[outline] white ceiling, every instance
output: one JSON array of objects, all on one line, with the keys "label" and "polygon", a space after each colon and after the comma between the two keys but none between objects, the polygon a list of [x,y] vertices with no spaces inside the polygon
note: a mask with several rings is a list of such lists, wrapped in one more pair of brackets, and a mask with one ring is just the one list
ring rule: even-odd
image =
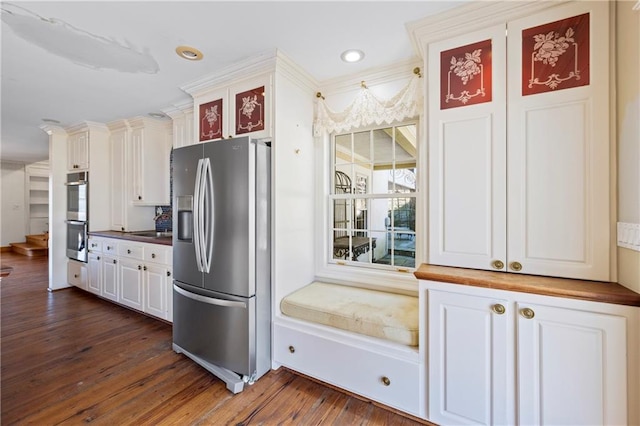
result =
[{"label": "white ceiling", "polygon": [[[169,2],[165,1],[59,2],[2,1],[1,62],[1,140],[0,157],[4,160],[31,162],[48,159],[47,135],[40,128],[43,118],[59,120],[63,128],[84,121],[105,122],[154,112],[191,99],[179,87],[240,60],[277,48],[320,82],[415,57],[405,23],[460,5],[460,1],[433,1],[282,1],[231,1]],[[205,58],[197,63],[177,57],[174,49],[180,45],[194,46],[203,52]],[[365,51],[365,59],[361,63],[349,64],[340,61],[340,54],[349,47]]]}]

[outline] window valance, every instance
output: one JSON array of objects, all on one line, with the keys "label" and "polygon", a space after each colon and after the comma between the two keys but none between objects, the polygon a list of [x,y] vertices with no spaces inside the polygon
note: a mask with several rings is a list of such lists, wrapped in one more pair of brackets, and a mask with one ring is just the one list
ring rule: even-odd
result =
[{"label": "window valance", "polygon": [[405,87],[397,94],[388,100],[378,98],[363,83],[357,96],[351,104],[343,111],[335,112],[330,109],[321,94],[318,98],[314,128],[317,137],[324,132],[330,133],[335,132],[343,132],[362,127],[373,125],[389,124],[418,116],[422,111],[422,91],[420,74],[414,72],[414,75]]}]

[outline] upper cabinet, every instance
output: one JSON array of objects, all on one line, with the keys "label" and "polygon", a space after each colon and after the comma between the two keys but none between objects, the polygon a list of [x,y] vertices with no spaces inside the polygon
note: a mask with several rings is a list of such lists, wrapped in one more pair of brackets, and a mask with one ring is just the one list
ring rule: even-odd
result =
[{"label": "upper cabinet", "polygon": [[81,171],[89,169],[89,132],[86,130],[71,134],[70,133],[67,143],[67,169],[70,171]]},{"label": "upper cabinet", "polygon": [[171,123],[167,121],[160,121],[142,117],[128,120],[131,129],[129,145],[127,152],[128,156],[127,163],[130,173],[130,178],[132,202],[139,205],[166,205],[170,203],[170,156],[172,141],[172,134]]},{"label": "upper cabinet", "polygon": [[450,30],[446,39],[437,29],[430,35],[416,31],[423,47],[427,69],[427,91],[429,170],[429,263],[443,265],[605,281],[609,280],[610,225],[609,64],[609,5],[605,2],[553,3],[549,4],[517,5],[490,5],[486,8],[510,8],[488,16],[484,25],[477,13],[491,13],[480,9],[467,15],[477,17],[468,25],[457,15],[440,22]]},{"label": "upper cabinet", "polygon": [[194,96],[195,106],[193,117],[196,133],[195,142],[202,142],[248,135],[254,138],[273,137],[273,130],[271,97],[272,74],[268,73],[235,81],[232,83],[206,89]]}]

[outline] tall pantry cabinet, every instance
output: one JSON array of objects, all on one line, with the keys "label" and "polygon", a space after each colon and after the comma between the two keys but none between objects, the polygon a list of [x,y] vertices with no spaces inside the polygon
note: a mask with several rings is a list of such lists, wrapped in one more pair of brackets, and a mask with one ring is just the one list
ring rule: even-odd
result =
[{"label": "tall pantry cabinet", "polygon": [[[445,31],[417,29],[416,33],[426,59],[428,86],[427,90],[429,174],[429,264],[593,280],[610,281],[610,232],[609,87],[609,5],[605,2],[543,2],[539,4],[482,4],[483,8],[440,21]],[[493,7],[495,14],[481,16]]]}]

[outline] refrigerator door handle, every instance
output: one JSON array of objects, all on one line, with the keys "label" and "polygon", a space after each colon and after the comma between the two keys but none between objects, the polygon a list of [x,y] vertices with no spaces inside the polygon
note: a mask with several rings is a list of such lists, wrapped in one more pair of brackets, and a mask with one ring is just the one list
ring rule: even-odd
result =
[{"label": "refrigerator door handle", "polygon": [[202,206],[201,200],[202,184],[202,175],[203,161],[201,158],[198,162],[195,182],[193,215],[194,243],[196,259],[196,263],[199,271],[203,273],[203,268],[201,244],[201,221],[202,214],[201,210]]},{"label": "refrigerator door handle", "polygon": [[214,191],[212,173],[211,162],[209,158],[206,158],[204,162],[204,171],[203,180],[205,190],[203,192],[203,198],[207,197],[209,211],[205,212],[204,219],[206,222],[203,227],[203,241],[202,245],[203,253],[203,266],[206,273],[210,272],[213,253],[214,231],[214,215],[215,211],[214,204]]},{"label": "refrigerator door handle", "polygon": [[173,289],[178,293],[183,296],[196,301],[208,304],[219,306],[240,308],[247,309],[247,304],[243,302],[237,301],[232,301],[213,298],[200,295],[189,292],[179,287],[174,284]]}]

